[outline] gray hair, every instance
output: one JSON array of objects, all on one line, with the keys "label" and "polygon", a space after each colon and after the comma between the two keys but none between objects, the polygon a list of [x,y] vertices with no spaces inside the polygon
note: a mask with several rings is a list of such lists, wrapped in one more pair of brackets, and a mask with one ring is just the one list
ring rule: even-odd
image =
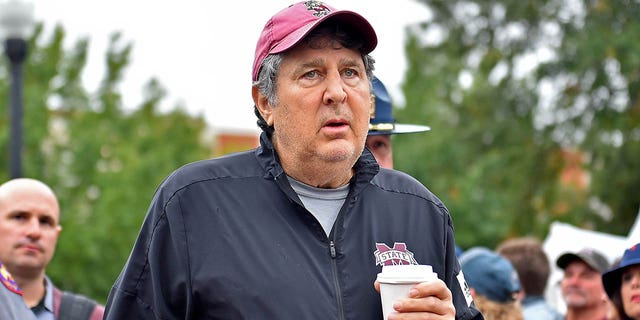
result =
[{"label": "gray hair", "polygon": [[[257,80],[253,82],[253,86],[258,88],[259,93],[266,96],[268,104],[275,106],[278,102],[276,82],[280,67],[282,62],[286,56],[286,52],[277,54],[270,54],[262,61]],[[328,36],[332,40],[338,41],[343,48],[362,50],[364,40],[355,32],[351,32],[346,26],[336,23],[332,23],[328,21],[308,34],[302,41],[307,44],[312,42],[316,39]],[[256,106],[254,104],[254,112],[258,119],[256,124],[271,137],[274,131],[274,127],[267,124]],[[373,77],[373,73],[375,60],[369,54],[361,53],[367,76],[370,81]]]}]

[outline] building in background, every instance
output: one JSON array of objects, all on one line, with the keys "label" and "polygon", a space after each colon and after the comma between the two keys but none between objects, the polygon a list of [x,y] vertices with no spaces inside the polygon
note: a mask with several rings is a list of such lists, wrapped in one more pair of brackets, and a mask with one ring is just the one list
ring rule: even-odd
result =
[{"label": "building in background", "polygon": [[214,139],[212,149],[214,157],[236,152],[248,150],[257,147],[259,144],[259,135],[260,133],[257,128],[255,130],[236,128],[217,128],[213,130],[213,135]]}]

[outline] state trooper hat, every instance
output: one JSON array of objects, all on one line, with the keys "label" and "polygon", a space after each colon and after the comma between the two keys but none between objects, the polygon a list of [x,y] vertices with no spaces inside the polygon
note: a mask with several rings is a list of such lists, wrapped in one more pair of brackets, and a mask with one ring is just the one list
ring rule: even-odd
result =
[{"label": "state trooper hat", "polygon": [[368,135],[377,135],[394,134],[407,133],[422,132],[432,130],[429,126],[409,124],[398,124],[393,116],[391,100],[387,90],[383,83],[375,76],[372,80],[372,93],[375,97],[371,110],[369,129]]}]

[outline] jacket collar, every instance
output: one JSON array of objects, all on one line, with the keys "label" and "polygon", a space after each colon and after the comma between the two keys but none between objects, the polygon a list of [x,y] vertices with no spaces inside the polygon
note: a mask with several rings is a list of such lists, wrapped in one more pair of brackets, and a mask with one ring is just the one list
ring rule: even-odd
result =
[{"label": "jacket collar", "polygon": [[[255,150],[255,154],[258,161],[263,168],[265,173],[264,178],[272,180],[277,179],[284,173],[283,169],[280,164],[278,156],[268,135],[263,131],[260,136],[260,146]],[[360,188],[353,188],[355,182],[355,186],[363,186],[364,184],[368,184],[379,171],[379,166],[370,151],[365,147],[362,153],[354,165],[355,175],[351,180],[352,188],[360,190]]]}]

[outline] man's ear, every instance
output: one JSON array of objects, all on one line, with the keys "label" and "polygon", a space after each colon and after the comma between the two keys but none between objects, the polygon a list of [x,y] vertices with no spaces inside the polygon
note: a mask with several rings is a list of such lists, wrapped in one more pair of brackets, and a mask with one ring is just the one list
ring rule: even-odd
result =
[{"label": "man's ear", "polygon": [[269,126],[273,126],[272,106],[269,104],[265,95],[261,94],[256,86],[252,86],[252,95],[255,105],[263,118]]}]

